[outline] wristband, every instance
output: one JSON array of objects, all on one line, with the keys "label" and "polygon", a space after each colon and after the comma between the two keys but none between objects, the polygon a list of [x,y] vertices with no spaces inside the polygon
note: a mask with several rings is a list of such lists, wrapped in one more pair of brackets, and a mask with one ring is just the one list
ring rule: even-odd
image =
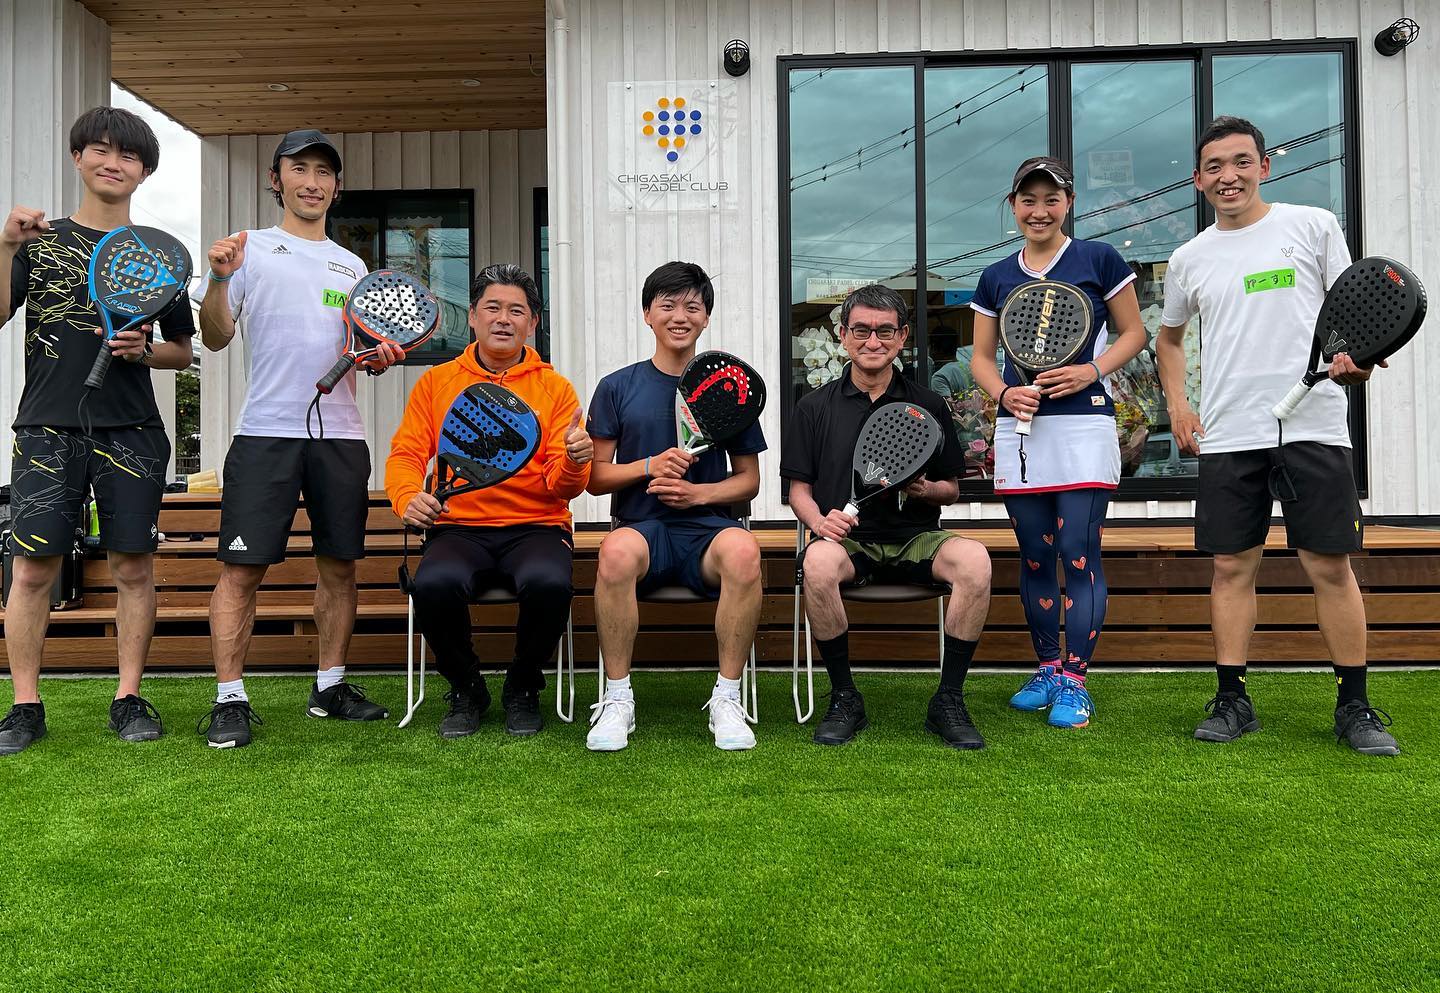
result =
[{"label": "wristband", "polygon": [[644,478],[648,479],[651,478],[650,473],[650,456],[645,457],[643,472]]},{"label": "wristband", "polygon": [[1006,385],[997,398],[997,408],[1004,411],[1003,404],[1003,398],[1006,393],[1012,386]]},{"label": "wristband", "polygon": [[209,275],[209,279],[214,282],[223,282],[228,281],[233,278],[233,273],[223,276],[216,275],[212,270]]},{"label": "wristband", "polygon": [[1090,361],[1088,364],[1096,371],[1097,377],[1096,382],[1098,382],[1104,378],[1104,375],[1095,361]]}]

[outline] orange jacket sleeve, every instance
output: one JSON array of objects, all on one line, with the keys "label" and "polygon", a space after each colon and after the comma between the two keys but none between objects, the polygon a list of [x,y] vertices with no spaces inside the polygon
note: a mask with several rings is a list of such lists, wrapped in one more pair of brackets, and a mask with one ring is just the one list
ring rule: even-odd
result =
[{"label": "orange jacket sleeve", "polygon": [[405,410],[392,440],[385,473],[385,488],[396,516],[402,517],[411,500],[424,488],[426,471],[436,452],[439,427],[432,401],[434,379],[432,373],[427,371],[412,390]]},{"label": "orange jacket sleeve", "polygon": [[544,448],[540,455],[543,461],[543,474],[549,491],[568,502],[584,492],[590,476],[591,467],[589,463],[579,465],[569,459],[564,439],[570,428],[571,420],[579,409],[578,398],[573,387],[567,380],[557,376],[557,389],[553,396],[548,425],[543,432]]}]

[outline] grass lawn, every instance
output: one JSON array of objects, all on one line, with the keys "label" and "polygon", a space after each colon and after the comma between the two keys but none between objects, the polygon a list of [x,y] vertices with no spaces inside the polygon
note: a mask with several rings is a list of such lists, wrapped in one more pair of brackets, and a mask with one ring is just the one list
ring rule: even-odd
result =
[{"label": "grass lawn", "polygon": [[[968,697],[990,747],[976,754],[946,750],[919,729],[931,676],[861,675],[873,726],[848,748],[813,747],[789,710],[789,676],[762,674],[760,745],[753,753],[716,752],[700,711],[713,676],[639,673],[639,727],[628,752],[593,756],[583,749],[584,726],[551,723],[536,740],[507,740],[493,711],[477,737],[444,743],[433,733],[443,705],[435,698],[408,730],[307,720],[304,678],[253,678],[248,685],[265,723],[251,748],[214,753],[193,732],[214,684],[204,679],[154,679],[146,685],[170,732],[157,744],[125,745],[103,730],[112,683],[95,680],[45,682],[50,736],[23,755],[0,760],[0,991],[575,990],[827,990],[1416,991],[1440,988],[1440,672],[1372,674],[1371,698],[1395,716],[1400,758],[1363,757],[1336,745],[1330,729],[1334,687],[1328,675],[1258,674],[1249,680],[1265,730],[1228,747],[1198,743],[1189,736],[1214,685],[1209,673],[1092,677],[1099,712],[1092,729],[1066,733],[1004,706],[1016,677],[972,676]],[[394,708],[404,699],[401,679],[363,679],[371,695]]]}]

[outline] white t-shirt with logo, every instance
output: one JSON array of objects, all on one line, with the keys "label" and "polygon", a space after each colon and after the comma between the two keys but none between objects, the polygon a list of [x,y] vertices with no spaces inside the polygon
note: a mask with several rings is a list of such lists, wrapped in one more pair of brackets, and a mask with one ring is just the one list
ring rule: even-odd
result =
[{"label": "white t-shirt with logo", "polygon": [[[306,414],[316,392],[315,383],[335,364],[345,344],[342,310],[347,294],[368,269],[358,257],[329,240],[311,242],[274,227],[248,232],[244,262],[228,283],[230,307],[246,343],[248,384],[245,404],[235,433],[242,436],[307,438]],[[364,426],[355,401],[355,376],[353,372],[342,379],[320,405],[325,439],[365,439]],[[319,436],[318,421],[311,424]]]},{"label": "white t-shirt with logo", "polygon": [[[1162,324],[1177,328],[1198,314],[1201,320],[1201,420],[1206,433],[1200,443],[1202,455],[1272,448],[1281,440],[1280,427],[1271,410],[1307,371],[1316,318],[1328,289],[1352,260],[1336,216],[1321,208],[1277,203],[1258,221],[1240,230],[1222,230],[1213,225],[1173,253],[1165,275]],[[1328,379],[1316,385],[1283,426],[1283,442],[1310,441],[1350,448],[1347,400],[1343,389]]]}]

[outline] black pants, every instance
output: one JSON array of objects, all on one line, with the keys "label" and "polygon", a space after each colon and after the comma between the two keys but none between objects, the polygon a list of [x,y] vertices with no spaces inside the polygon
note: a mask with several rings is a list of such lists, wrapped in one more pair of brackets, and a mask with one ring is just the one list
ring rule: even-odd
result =
[{"label": "black pants", "polygon": [[417,623],[435,655],[437,670],[456,688],[468,687],[479,680],[479,661],[473,647],[469,606],[477,592],[500,584],[518,594],[519,608],[515,654],[505,682],[506,692],[538,691],[544,688],[543,666],[549,661],[564,630],[572,596],[573,537],[567,529],[555,526],[524,525],[494,528],[451,526],[438,528],[429,535],[415,578],[414,601]]}]

